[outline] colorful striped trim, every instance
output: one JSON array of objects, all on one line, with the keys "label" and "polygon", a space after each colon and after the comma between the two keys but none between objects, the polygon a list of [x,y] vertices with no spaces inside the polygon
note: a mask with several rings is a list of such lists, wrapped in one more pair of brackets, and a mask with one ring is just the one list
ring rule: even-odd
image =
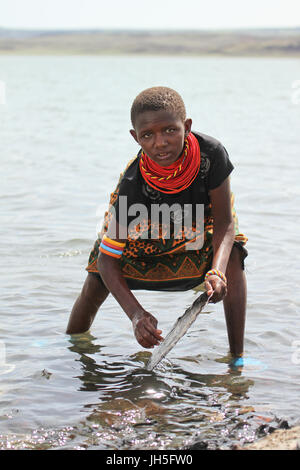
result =
[{"label": "colorful striped trim", "polygon": [[204,280],[206,281],[209,276],[217,276],[226,284],[227,284],[227,280],[225,274],[220,271],[216,269],[211,269],[206,273],[205,278]]},{"label": "colorful striped trim", "polygon": [[122,255],[121,254],[117,254],[119,255],[110,252],[104,248],[103,249],[101,245],[100,244],[99,251],[104,254],[105,254],[114,258],[120,259]]},{"label": "colorful striped trim", "polygon": [[116,247],[123,248],[125,247],[126,243],[122,242],[118,242],[114,240],[109,238],[108,236],[104,234],[102,240],[102,242],[107,242]]},{"label": "colorful striped trim", "polygon": [[111,239],[105,235],[104,235],[101,243],[99,249],[101,252],[109,256],[116,258],[121,258],[123,251],[124,248],[126,244]]}]

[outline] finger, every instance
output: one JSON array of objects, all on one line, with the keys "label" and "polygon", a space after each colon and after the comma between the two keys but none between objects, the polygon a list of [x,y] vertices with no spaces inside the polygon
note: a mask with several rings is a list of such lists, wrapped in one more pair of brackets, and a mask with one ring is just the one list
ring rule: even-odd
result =
[{"label": "finger", "polygon": [[227,286],[223,281],[218,288],[219,292],[219,296],[220,300],[224,299],[224,298],[227,294]]},{"label": "finger", "polygon": [[159,345],[160,343],[163,339],[160,335],[156,335],[156,334],[154,331],[153,333],[146,330],[146,335],[144,337],[146,340],[147,341],[153,345]]},{"label": "finger", "polygon": [[[153,325],[150,319],[144,326],[146,330],[151,334],[149,335],[155,336],[153,337],[159,341],[162,341],[163,339],[161,335],[162,331],[163,330],[158,330],[155,324],[155,328]],[[156,323],[157,325],[157,320]]]},{"label": "finger", "polygon": [[218,287],[214,290],[214,294],[212,297],[212,302],[215,303],[219,302],[219,301],[223,300],[227,293],[227,291],[226,286],[222,285],[223,286],[216,286]]},{"label": "finger", "polygon": [[162,338],[160,335],[161,331],[156,329],[151,322],[151,320],[157,323],[156,318],[144,318],[138,322],[134,330],[135,334],[137,340],[142,346],[147,348],[154,347],[154,345],[158,345]]},{"label": "finger", "polygon": [[209,283],[211,282],[205,281],[205,288],[207,292],[207,295],[210,296],[212,295],[214,291],[212,285]]},{"label": "finger", "polygon": [[138,342],[142,347],[147,348],[153,348],[154,346],[154,344],[146,338],[148,337],[140,334],[136,336],[136,338]]},{"label": "finger", "polygon": [[149,319],[150,323],[154,326],[154,330],[151,330],[160,341],[164,339],[161,336],[162,330],[158,329],[157,328],[157,319],[156,319],[153,317],[149,317]]},{"label": "finger", "polygon": [[222,296],[220,296],[220,292],[218,288],[215,288],[213,292],[213,294],[210,300],[210,302],[215,303],[219,302],[221,300]]},{"label": "finger", "polygon": [[162,330],[155,330],[155,336],[158,340],[159,342],[164,340],[165,339],[161,336]]},{"label": "finger", "polygon": [[150,344],[147,342],[143,340],[139,341],[138,341],[140,345],[144,348],[150,349],[154,348],[154,345]]},{"label": "finger", "polygon": [[164,337],[161,336],[162,330],[157,330],[157,334],[159,335],[159,339],[160,341],[164,341]]},{"label": "finger", "polygon": [[157,328],[150,324],[148,328],[148,326],[145,326],[147,330],[157,338],[157,339],[162,340],[163,338],[161,336],[162,330],[157,329]]},{"label": "finger", "polygon": [[144,325],[140,332],[142,339],[144,347],[152,347],[159,344],[160,340],[160,335],[158,338],[155,336],[155,332],[156,330],[151,331]]},{"label": "finger", "polygon": [[154,348],[154,345],[145,341],[146,340],[143,340],[139,342],[141,345],[142,346],[145,348],[150,349]]}]

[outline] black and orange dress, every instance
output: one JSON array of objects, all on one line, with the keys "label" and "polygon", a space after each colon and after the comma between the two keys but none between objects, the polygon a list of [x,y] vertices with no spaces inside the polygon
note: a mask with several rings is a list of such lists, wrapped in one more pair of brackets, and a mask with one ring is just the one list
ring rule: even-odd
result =
[{"label": "black and orange dress", "polygon": [[[184,150],[179,160],[170,167],[153,168],[151,160],[141,151],[127,166],[110,198],[109,206],[104,218],[103,226],[91,252],[86,270],[98,274],[97,262],[102,238],[114,218],[127,230],[127,242],[119,261],[122,273],[130,289],[134,290],[183,291],[194,288],[203,282],[205,274],[211,267],[213,255],[212,239],[213,233],[213,221],[209,191],[218,187],[231,174],[233,167],[226,150],[218,140],[201,133],[193,132],[186,138]],[[232,193],[232,212],[235,225],[235,245],[239,247],[241,254],[241,262],[243,267],[247,251],[244,246],[248,238],[239,232],[238,221],[234,206],[234,198]]]}]

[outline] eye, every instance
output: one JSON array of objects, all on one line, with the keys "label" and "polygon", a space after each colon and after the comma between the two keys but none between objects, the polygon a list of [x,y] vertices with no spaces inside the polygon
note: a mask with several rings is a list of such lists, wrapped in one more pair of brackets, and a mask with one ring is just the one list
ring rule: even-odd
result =
[{"label": "eye", "polygon": [[151,132],[147,132],[143,134],[142,133],[142,138],[143,138],[147,139],[151,137],[152,133],[151,135]]},{"label": "eye", "polygon": [[168,133],[172,133],[176,131],[176,129],[172,127],[173,128],[169,128],[165,131]]}]

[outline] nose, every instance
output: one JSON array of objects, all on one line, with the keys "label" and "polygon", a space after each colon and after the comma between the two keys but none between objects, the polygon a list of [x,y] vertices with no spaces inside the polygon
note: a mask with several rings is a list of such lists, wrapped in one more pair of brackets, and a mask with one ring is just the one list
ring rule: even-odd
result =
[{"label": "nose", "polygon": [[156,135],[155,133],[155,146],[157,149],[161,149],[165,148],[168,144],[165,135],[161,133],[157,133]]}]

